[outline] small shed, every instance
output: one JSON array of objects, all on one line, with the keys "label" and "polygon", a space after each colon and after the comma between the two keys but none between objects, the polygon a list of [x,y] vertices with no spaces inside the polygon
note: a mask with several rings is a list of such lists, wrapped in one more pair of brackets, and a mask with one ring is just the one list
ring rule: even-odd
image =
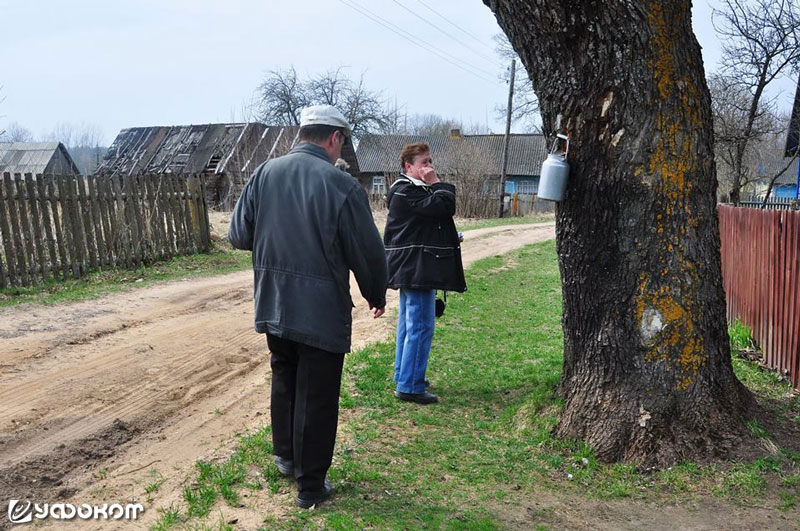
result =
[{"label": "small shed", "polygon": [[[259,123],[231,123],[179,126],[163,126],[130,128],[121,130],[97,170],[97,175],[110,176],[121,176],[143,174],[202,174],[206,176],[207,199],[210,206],[223,210],[232,209],[250,175],[264,161],[286,154],[297,141],[298,126],[269,126]],[[354,175],[358,175],[358,164],[351,146],[349,156],[346,151],[344,157],[350,165],[349,171]]]},{"label": "small shed", "polygon": [[80,171],[64,145],[59,142],[7,142],[0,144],[0,173],[9,172],[9,173],[57,175],[80,175]]}]

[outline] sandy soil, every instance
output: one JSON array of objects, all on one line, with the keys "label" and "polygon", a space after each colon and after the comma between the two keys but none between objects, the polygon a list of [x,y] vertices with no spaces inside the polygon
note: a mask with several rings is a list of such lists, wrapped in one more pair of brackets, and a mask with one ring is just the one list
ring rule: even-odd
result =
[{"label": "sandy soil", "polygon": [[[268,358],[264,337],[253,332],[252,272],[241,272],[228,275],[167,283],[83,302],[48,307],[28,306],[0,309],[0,491],[1,529],[5,523],[6,499],[29,497],[38,501],[82,503],[113,503],[144,499],[144,487],[162,474],[167,478],[145,509],[168,506],[181,498],[182,479],[196,460],[220,452],[234,443],[235,435],[265,423],[269,405]],[[468,231],[462,248],[465,265],[488,256],[502,254],[526,244],[554,238],[554,223],[518,225]],[[352,279],[354,308],[353,348],[386,338],[394,326],[388,318],[373,320]],[[278,515],[291,502],[278,497],[262,497],[247,504],[277,504],[268,511]],[[148,509],[134,528],[157,520],[158,513]],[[259,523],[242,520],[237,525],[246,529],[258,527]],[[397,306],[396,292],[389,292],[388,309]]]}]

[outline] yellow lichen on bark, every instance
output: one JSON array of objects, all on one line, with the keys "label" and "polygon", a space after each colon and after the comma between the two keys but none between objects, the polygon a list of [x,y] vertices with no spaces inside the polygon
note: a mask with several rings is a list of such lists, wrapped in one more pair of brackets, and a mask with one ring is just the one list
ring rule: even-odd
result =
[{"label": "yellow lichen on bark", "polygon": [[675,61],[672,53],[674,38],[667,23],[661,3],[652,2],[648,14],[648,24],[654,34],[654,41],[655,47],[660,53],[656,54],[650,65],[654,72],[659,93],[662,99],[668,99],[672,93],[675,81]]},{"label": "yellow lichen on bark", "polygon": [[703,339],[697,332],[691,311],[680,304],[667,284],[656,288],[651,287],[646,276],[642,274],[640,280],[640,287],[637,299],[637,322],[642,323],[647,309],[659,316],[660,328],[653,332],[649,343],[644,345],[646,349],[645,360],[653,362],[662,362],[666,364],[669,371],[676,371],[675,391],[685,391],[694,381],[698,372],[707,359],[703,347]]},{"label": "yellow lichen on bark", "polygon": [[[650,276],[642,273],[637,296],[637,322],[641,328],[646,361],[666,363],[668,371],[675,371],[675,390],[680,391],[690,388],[707,359],[703,346],[703,340],[695,324],[702,314],[702,309],[696,301],[696,288],[699,283],[696,264],[680,241],[687,234],[686,225],[693,223],[689,201],[692,190],[691,174],[696,171],[697,163],[693,147],[693,134],[702,124],[697,102],[698,91],[687,75],[678,76],[682,67],[674,56],[680,39],[680,24],[675,22],[685,16],[686,4],[674,5],[651,2],[647,19],[652,37],[652,58],[649,63],[653,73],[656,90],[654,106],[658,109],[655,125],[653,150],[643,169],[654,189],[656,197],[654,208],[656,213],[650,244],[653,251],[660,254],[659,263],[667,265]],[[653,326],[654,322],[660,324],[658,330]]]}]

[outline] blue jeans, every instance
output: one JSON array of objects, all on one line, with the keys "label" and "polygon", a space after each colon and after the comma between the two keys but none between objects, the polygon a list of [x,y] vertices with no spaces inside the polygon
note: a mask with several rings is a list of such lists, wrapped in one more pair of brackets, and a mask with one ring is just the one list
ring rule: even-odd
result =
[{"label": "blue jeans", "polygon": [[394,378],[397,391],[417,394],[425,392],[424,380],[434,332],[435,320],[435,290],[400,289],[400,297],[397,333],[395,368]]}]

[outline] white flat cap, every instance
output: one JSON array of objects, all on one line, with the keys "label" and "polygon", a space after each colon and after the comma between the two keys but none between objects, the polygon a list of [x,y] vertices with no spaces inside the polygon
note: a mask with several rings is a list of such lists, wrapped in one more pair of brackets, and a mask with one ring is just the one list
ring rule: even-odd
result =
[{"label": "white flat cap", "polygon": [[344,129],[349,138],[352,134],[351,128],[344,115],[337,109],[330,105],[315,105],[302,108],[300,118],[300,126],[319,125],[325,125],[337,127]]}]

